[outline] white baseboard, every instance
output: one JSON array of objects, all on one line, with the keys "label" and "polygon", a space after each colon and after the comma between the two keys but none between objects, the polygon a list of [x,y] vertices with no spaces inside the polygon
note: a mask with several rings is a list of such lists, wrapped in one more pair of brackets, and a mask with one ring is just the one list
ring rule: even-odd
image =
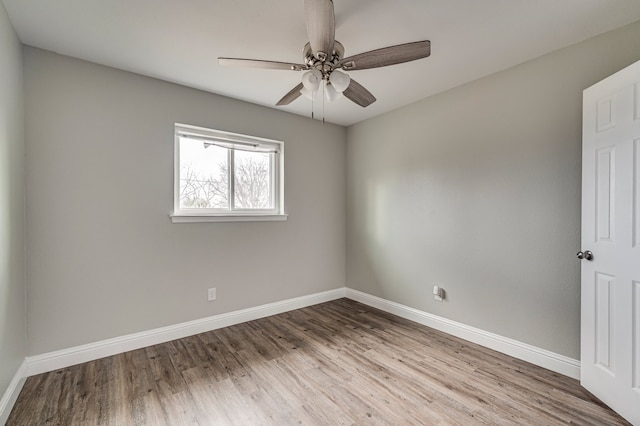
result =
[{"label": "white baseboard", "polygon": [[217,329],[282,313],[345,297],[345,288],[337,289],[263,305],[164,327],[105,340],[61,350],[28,357],[25,360],[27,368],[27,375],[30,376],[129,351]]},{"label": "white baseboard", "polygon": [[346,288],[346,297],[364,304],[421,324],[508,355],[550,370],[576,379],[580,379],[580,361],[546,350],[492,333],[412,308],[355,290]]},{"label": "white baseboard", "polygon": [[[161,343],[293,310],[345,297],[427,326],[556,372],[576,379],[580,378],[580,361],[495,334],[355,290],[346,288],[340,288],[334,290],[286,300],[151,330],[34,356],[27,357],[21,369],[22,378],[38,374]],[[1,402],[8,404],[10,392],[8,390]],[[16,399],[23,382],[16,382]]]},{"label": "white baseboard", "polygon": [[0,400],[0,425],[4,425],[6,422],[23,386],[27,376],[27,370],[26,361],[23,361],[14,376],[4,394]]}]

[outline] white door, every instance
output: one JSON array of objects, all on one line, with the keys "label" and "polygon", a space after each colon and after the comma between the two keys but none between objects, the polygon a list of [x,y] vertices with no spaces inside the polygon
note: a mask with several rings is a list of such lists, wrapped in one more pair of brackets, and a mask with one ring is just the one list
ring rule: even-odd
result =
[{"label": "white door", "polygon": [[584,387],[636,426],[640,426],[640,61],[583,91],[582,251],[581,280],[581,382]]}]

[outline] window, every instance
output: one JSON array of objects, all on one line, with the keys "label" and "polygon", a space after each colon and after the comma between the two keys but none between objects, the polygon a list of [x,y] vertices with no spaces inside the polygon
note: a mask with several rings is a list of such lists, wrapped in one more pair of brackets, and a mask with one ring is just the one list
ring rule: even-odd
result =
[{"label": "window", "polygon": [[174,212],[171,216],[174,222],[285,220],[282,191],[283,143],[266,139],[180,124],[175,124]]}]

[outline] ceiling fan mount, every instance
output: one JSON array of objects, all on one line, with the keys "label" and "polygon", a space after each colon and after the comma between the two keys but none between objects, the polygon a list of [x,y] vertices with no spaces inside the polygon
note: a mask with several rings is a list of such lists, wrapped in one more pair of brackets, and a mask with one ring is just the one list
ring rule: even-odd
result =
[{"label": "ceiling fan mount", "polygon": [[309,41],[303,48],[303,64],[251,59],[218,57],[220,65],[229,66],[300,71],[305,71],[302,81],[277,102],[277,106],[288,105],[300,96],[304,95],[313,99],[313,95],[322,83],[327,99],[332,100],[343,95],[358,105],[365,107],[376,101],[375,97],[366,89],[342,71],[352,71],[382,67],[412,61],[430,56],[430,41],[426,40],[392,46],[366,52],[345,58],[345,50],[343,45],[335,39],[335,20],[333,0],[305,0],[305,17]]}]

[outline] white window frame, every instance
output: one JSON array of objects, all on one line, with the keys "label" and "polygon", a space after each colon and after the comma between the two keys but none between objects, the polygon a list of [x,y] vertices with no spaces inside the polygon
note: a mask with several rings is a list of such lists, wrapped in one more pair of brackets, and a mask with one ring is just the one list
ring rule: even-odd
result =
[{"label": "white window frame", "polygon": [[[175,123],[174,140],[174,208],[170,216],[173,223],[198,222],[270,221],[279,221],[286,220],[287,216],[284,212],[284,143],[280,141],[233,133],[184,124]],[[180,164],[180,139],[185,137],[210,141],[217,145],[229,148],[228,155],[230,177],[229,182],[229,209],[211,209],[207,208],[185,209],[180,209]],[[233,161],[234,157],[233,146],[242,147],[251,146],[253,150],[273,153],[271,163],[271,178],[272,198],[274,209],[237,209],[233,206],[235,189],[234,191],[235,172]]]}]

